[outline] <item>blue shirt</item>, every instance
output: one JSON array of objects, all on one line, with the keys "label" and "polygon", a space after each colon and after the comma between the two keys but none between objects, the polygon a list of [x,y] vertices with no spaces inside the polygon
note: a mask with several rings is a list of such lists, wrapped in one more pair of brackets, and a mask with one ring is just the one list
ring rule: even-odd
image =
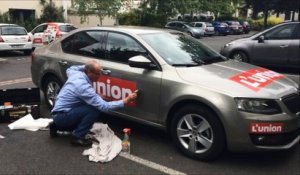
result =
[{"label": "blue shirt", "polygon": [[79,66],[73,66],[67,69],[67,73],[68,79],[60,91],[57,97],[54,108],[53,107],[52,112],[56,112],[60,111],[67,112],[76,107],[79,106],[88,104],[95,107],[101,111],[106,111],[124,106],[123,100],[107,102],[100,97],[96,92],[92,85],[92,83],[84,72],[84,64]]}]

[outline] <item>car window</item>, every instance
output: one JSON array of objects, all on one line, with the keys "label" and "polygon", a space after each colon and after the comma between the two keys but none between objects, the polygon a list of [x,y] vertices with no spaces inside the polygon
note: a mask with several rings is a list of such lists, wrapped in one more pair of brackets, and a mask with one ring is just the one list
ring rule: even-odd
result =
[{"label": "car window", "polygon": [[154,34],[144,34],[140,36],[170,65],[179,64],[188,64],[195,63],[195,59],[202,61],[205,63],[209,63],[221,56],[218,53],[210,49],[197,40],[191,37],[185,35],[181,35],[169,33],[170,34],[160,33],[156,33]]},{"label": "car window", "polygon": [[32,33],[40,33],[45,31],[47,27],[47,25],[43,25],[39,26],[32,31]]},{"label": "car window", "polygon": [[276,40],[291,39],[292,35],[293,32],[296,26],[296,24],[288,24],[290,25],[286,25],[280,26],[269,31],[265,34],[265,38],[269,40]]},{"label": "car window", "polygon": [[25,28],[21,27],[12,27],[8,26],[6,27],[1,27],[1,31],[0,34],[3,35],[27,35],[27,30],[26,32]]},{"label": "car window", "polygon": [[184,26],[184,24],[180,23],[178,23],[177,26],[179,28],[183,28]]},{"label": "car window", "polygon": [[292,39],[300,39],[300,22],[299,24],[298,22],[297,27],[296,26],[292,35]]},{"label": "car window", "polygon": [[202,27],[202,23],[196,23],[195,27]]},{"label": "car window", "polygon": [[74,34],[67,38],[62,41],[62,50],[67,53],[81,55],[85,56],[89,56],[100,59],[105,59],[105,38],[107,34],[106,32],[98,31],[86,31],[82,32],[79,32]]},{"label": "car window", "polygon": [[114,33],[112,32],[108,34],[107,41],[107,45],[106,49],[107,53],[107,59],[118,62],[125,63],[127,64],[128,63],[128,59],[134,56],[141,55],[145,55],[146,51],[142,46],[129,36],[117,33]]},{"label": "car window", "polygon": [[206,23],[207,28],[208,27],[212,27],[212,24],[210,23]]},{"label": "car window", "polygon": [[175,25],[176,27],[176,23],[169,23],[168,26],[174,27]]},{"label": "car window", "polygon": [[60,25],[59,28],[60,31],[63,32],[69,32],[76,29],[77,28],[71,25]]}]

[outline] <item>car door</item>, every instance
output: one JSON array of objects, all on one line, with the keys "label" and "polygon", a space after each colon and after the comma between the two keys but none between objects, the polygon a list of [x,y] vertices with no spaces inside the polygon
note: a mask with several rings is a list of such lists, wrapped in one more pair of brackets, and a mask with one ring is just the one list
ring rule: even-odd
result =
[{"label": "car door", "polygon": [[42,46],[44,41],[43,40],[44,36],[44,32],[47,28],[48,25],[46,24],[41,24],[31,31],[32,39],[33,46],[34,48],[37,47]]},{"label": "car door", "polygon": [[288,25],[283,25],[268,31],[263,34],[264,38],[261,42],[257,37],[257,42],[254,43],[253,48],[253,57],[251,58],[254,64],[256,64],[264,66],[273,66],[284,65],[288,64],[288,53],[290,49],[290,45],[291,41],[292,33],[294,31],[295,25],[294,25],[286,24]]},{"label": "car door", "polygon": [[300,45],[300,23],[298,23],[294,30],[291,41],[290,42],[288,54],[288,66],[294,68],[300,68],[300,55],[299,51]]},{"label": "car door", "polygon": [[136,40],[131,36],[119,33],[109,32],[107,37],[106,48],[106,60],[100,60],[103,71],[100,80],[96,86],[96,90],[108,100],[118,100],[123,98],[137,89],[139,90],[137,101],[129,106],[113,111],[116,113],[128,116],[139,120],[156,121],[159,111],[159,106],[161,89],[161,80],[162,72],[159,70],[149,70],[141,68],[137,68],[129,67],[128,63],[128,59],[134,56],[143,55],[149,58],[149,52]]}]

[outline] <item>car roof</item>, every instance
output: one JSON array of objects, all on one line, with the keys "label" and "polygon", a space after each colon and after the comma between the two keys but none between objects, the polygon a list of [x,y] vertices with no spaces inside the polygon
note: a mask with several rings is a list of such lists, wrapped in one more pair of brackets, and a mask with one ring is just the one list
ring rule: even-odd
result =
[{"label": "car roof", "polygon": [[113,26],[111,27],[86,27],[78,29],[75,31],[88,30],[93,30],[98,29],[112,31],[128,33],[139,35],[137,34],[145,34],[156,33],[160,33],[169,31],[171,30],[159,28],[148,27],[130,26]]},{"label": "car roof", "polygon": [[70,25],[74,26],[75,25],[70,23],[56,22],[44,22],[46,23],[42,23],[38,25],[51,24],[60,25],[58,26],[63,25]]},{"label": "car roof", "polygon": [[0,23],[0,26],[13,26],[20,27],[16,24],[12,24],[4,23]]}]

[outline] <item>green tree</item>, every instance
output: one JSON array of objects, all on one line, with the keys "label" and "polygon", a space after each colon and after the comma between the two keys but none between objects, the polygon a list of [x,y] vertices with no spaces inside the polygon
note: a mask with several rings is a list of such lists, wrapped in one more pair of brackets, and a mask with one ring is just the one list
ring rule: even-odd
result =
[{"label": "green tree", "polygon": [[294,11],[298,11],[299,13],[299,0],[257,0],[245,0],[246,4],[250,7],[251,7],[253,11],[253,16],[251,16],[255,19],[257,19],[257,15],[259,12],[263,12],[264,18],[264,28],[268,27],[267,26],[267,20],[270,11],[280,12],[284,12],[289,11],[287,12]]},{"label": "green tree", "polygon": [[52,0],[49,0],[49,2],[46,2],[46,0],[41,0],[40,3],[44,6],[42,10],[43,13],[42,14],[40,17],[40,21],[43,22],[64,22],[63,11],[64,13],[63,7],[56,7]]},{"label": "green tree", "polygon": [[81,23],[87,21],[88,19],[88,15],[92,14],[96,14],[98,16],[100,25],[102,26],[102,23],[104,19],[106,16],[111,17],[117,17],[119,11],[122,5],[126,3],[128,1],[114,0],[75,0],[74,3],[78,10],[78,14],[81,18]]},{"label": "green tree", "polygon": [[[292,11],[293,13],[292,20],[295,20],[295,13],[298,12],[299,14],[300,1],[298,0],[279,0],[278,3],[277,2],[274,6],[274,9],[273,9],[275,13],[279,14],[280,13],[290,13]],[[300,15],[298,15],[298,21],[300,21]]]},{"label": "green tree", "polygon": [[227,1],[217,0],[212,0],[208,2],[209,5],[207,10],[212,12],[217,20],[220,16],[231,16],[233,13],[233,9],[230,5],[230,3],[226,0]]}]

